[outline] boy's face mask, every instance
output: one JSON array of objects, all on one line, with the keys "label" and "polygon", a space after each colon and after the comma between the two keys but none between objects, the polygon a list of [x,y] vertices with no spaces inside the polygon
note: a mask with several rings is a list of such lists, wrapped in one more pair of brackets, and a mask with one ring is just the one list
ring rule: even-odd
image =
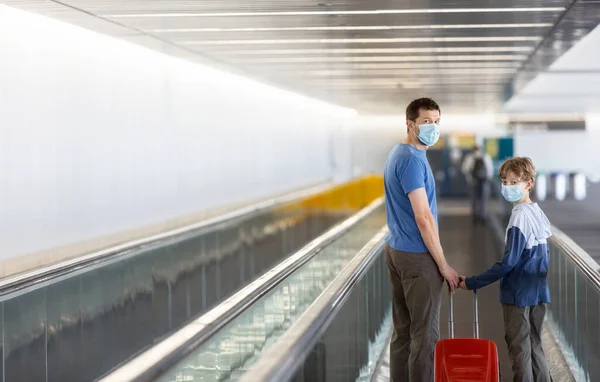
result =
[{"label": "boy's face mask", "polygon": [[525,195],[523,190],[524,186],[524,183],[521,183],[513,185],[502,185],[501,195],[509,202],[513,203],[518,201],[522,199]]}]

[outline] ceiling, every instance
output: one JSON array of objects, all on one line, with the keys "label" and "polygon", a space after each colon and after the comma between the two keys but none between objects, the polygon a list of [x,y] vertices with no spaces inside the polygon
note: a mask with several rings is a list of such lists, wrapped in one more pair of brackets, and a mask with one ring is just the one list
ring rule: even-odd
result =
[{"label": "ceiling", "polygon": [[[510,99],[505,105],[504,110],[511,114],[534,113],[538,114],[565,113],[584,115],[589,114],[600,114],[600,25],[596,28],[570,49],[563,54],[532,80],[524,84],[515,96]],[[600,20],[600,11],[596,11],[596,17]]]},{"label": "ceiling", "polygon": [[[282,87],[366,113],[399,114],[410,99],[422,96],[433,96],[445,110],[460,113],[498,111],[507,98],[507,86],[517,80],[525,84],[564,52],[559,49],[544,49],[556,36],[557,27],[573,9],[574,4],[585,3],[600,11],[600,1],[536,0],[437,0],[432,1],[392,0],[126,0],[0,0],[7,5],[42,14],[152,48],[171,55],[236,72]],[[596,24],[588,20],[586,25],[569,34],[568,46],[583,37]],[[525,68],[530,77],[524,80],[517,74]],[[578,15],[586,20],[585,12]]]}]

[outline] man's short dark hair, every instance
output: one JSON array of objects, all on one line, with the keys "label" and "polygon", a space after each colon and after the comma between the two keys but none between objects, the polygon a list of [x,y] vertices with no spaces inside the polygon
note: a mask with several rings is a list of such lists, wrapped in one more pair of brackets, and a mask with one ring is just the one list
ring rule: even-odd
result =
[{"label": "man's short dark hair", "polygon": [[411,102],[408,106],[406,110],[406,116],[407,120],[416,121],[419,115],[421,109],[428,110],[437,110],[441,113],[440,107],[433,99],[429,98],[420,98]]}]

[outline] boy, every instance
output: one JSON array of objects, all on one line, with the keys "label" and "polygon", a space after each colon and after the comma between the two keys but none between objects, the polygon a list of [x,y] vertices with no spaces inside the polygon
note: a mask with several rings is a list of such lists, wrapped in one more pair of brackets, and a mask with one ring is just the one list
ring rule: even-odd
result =
[{"label": "boy", "polygon": [[505,338],[513,366],[514,382],[550,381],[549,371],[541,343],[541,329],[546,310],[545,304],[549,303],[550,299],[546,276],[548,271],[549,255],[547,240],[551,235],[549,221],[538,205],[530,200],[529,194],[534,185],[535,168],[530,158],[516,157],[506,161],[500,168],[500,176],[502,180],[502,196],[514,205],[506,232],[504,257],[488,270],[476,276],[468,277],[461,276],[460,287],[469,290],[482,288],[501,279],[500,292],[500,301],[502,305],[505,327]]}]

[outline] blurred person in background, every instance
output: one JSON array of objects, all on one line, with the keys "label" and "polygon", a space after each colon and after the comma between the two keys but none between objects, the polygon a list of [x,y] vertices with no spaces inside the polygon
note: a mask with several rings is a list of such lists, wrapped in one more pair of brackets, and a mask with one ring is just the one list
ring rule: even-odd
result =
[{"label": "blurred person in background", "polygon": [[479,147],[475,146],[470,154],[465,157],[462,168],[462,173],[464,174],[470,189],[470,193],[472,200],[472,218],[474,223],[480,222],[485,223],[487,216],[487,206],[490,192],[491,182],[493,175],[493,165],[491,157],[486,153],[482,153]]}]

